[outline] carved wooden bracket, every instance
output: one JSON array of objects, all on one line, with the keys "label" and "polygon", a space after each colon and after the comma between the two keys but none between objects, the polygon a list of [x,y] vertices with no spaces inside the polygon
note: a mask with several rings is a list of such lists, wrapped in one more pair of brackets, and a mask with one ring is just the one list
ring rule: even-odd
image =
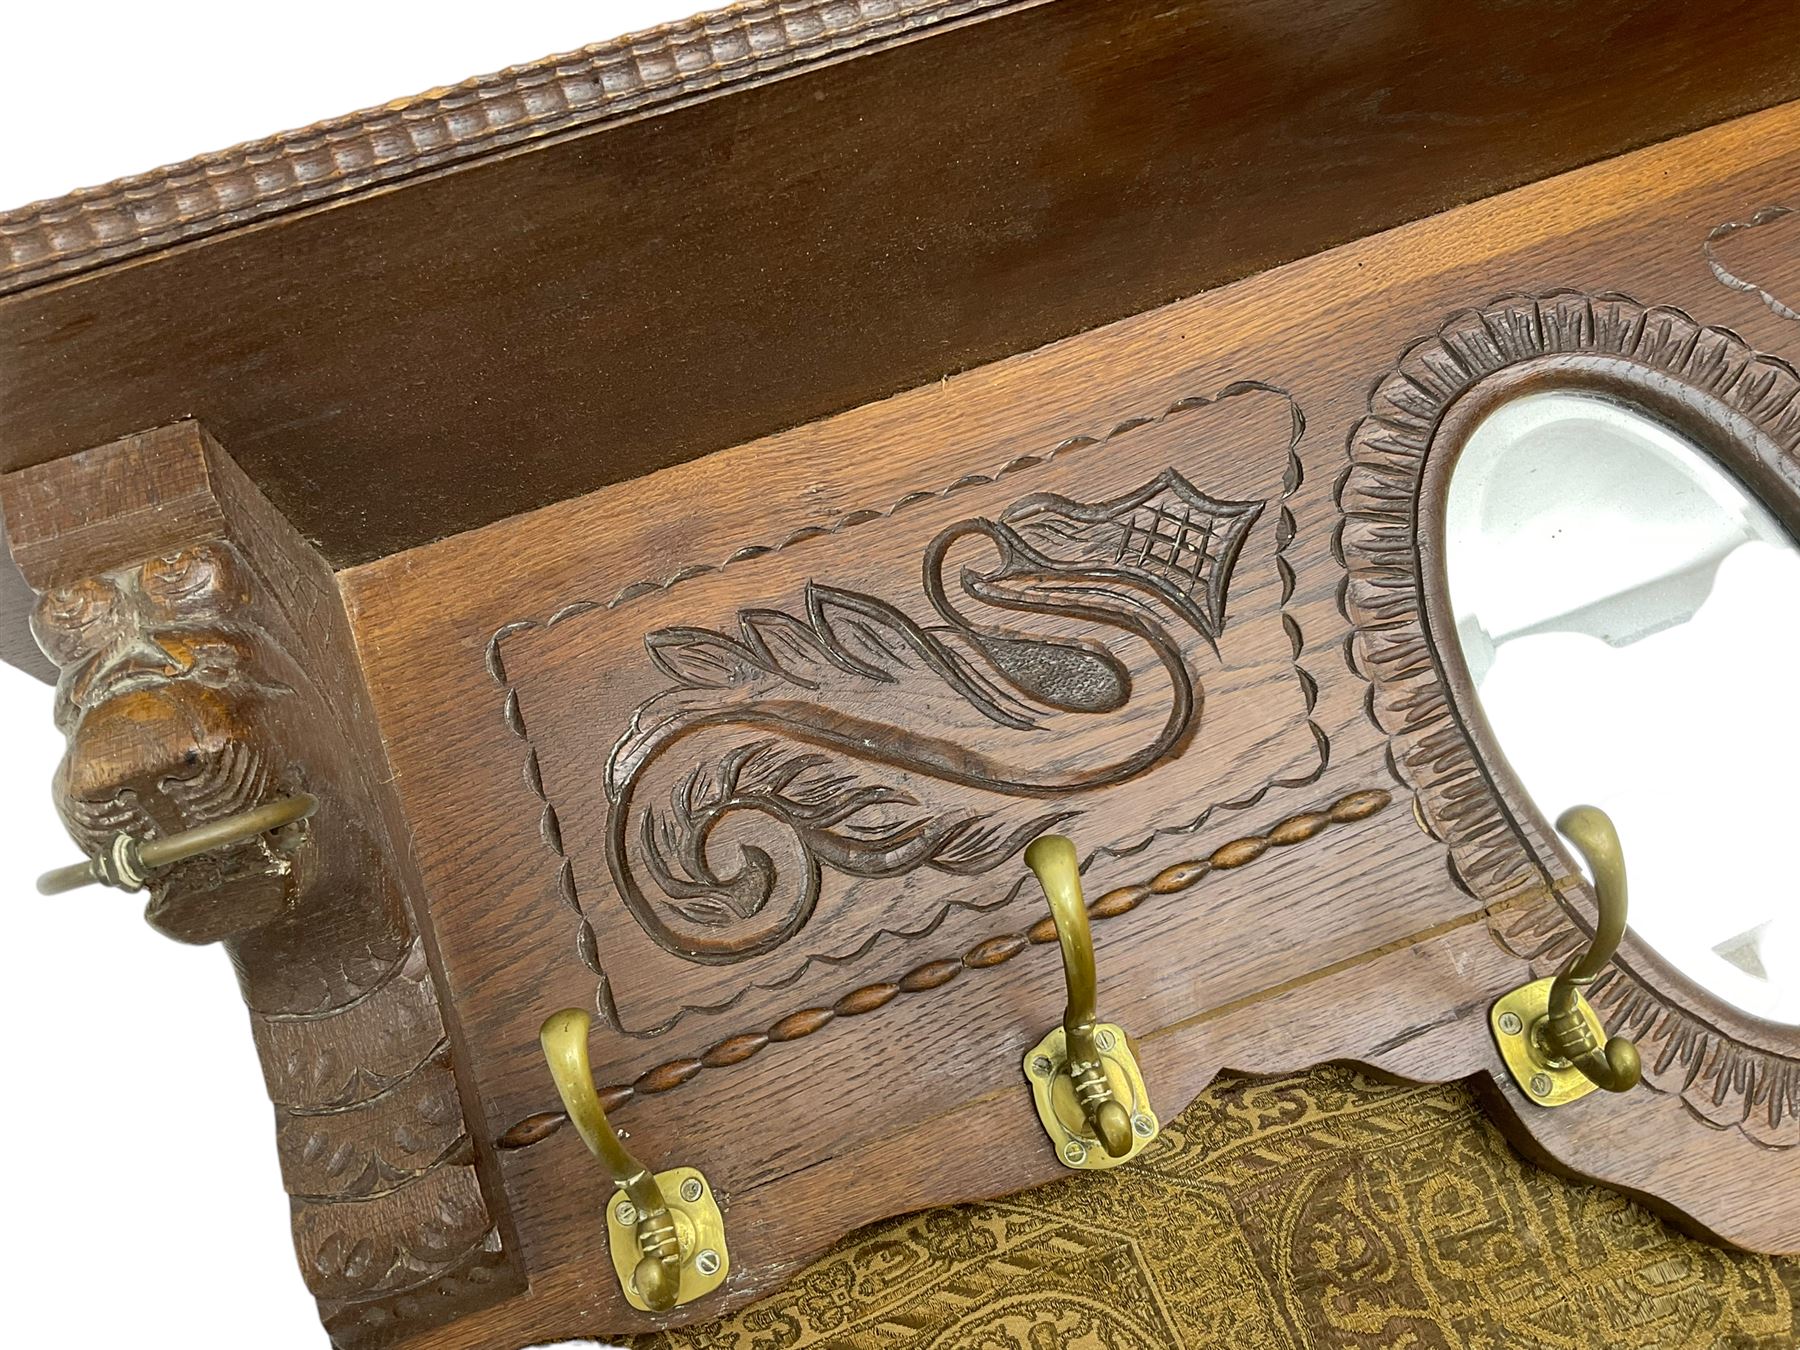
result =
[{"label": "carved wooden bracket", "polygon": [[203,824],[296,790],[319,797],[317,815],[279,842],[263,839],[175,866],[151,879],[146,919],[182,942],[222,942],[236,966],[277,1120],[277,1143],[301,1268],[335,1342],[359,1345],[481,1305],[519,1286],[458,1088],[454,1039],[417,911],[403,820],[383,781],[383,759],[332,573],[196,424],[183,422],[0,480],[12,553],[39,597],[33,631],[59,670],[54,714],[68,744],[56,781],[58,807],[76,843],[92,854],[120,831],[148,838]]}]

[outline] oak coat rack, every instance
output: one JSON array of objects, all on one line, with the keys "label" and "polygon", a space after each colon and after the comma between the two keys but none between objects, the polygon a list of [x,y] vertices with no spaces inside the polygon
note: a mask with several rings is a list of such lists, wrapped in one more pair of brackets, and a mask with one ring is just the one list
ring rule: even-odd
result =
[{"label": "oak coat rack", "polygon": [[[148,918],[175,936],[232,950],[267,1078],[302,1270],[338,1345],[493,1346],[675,1325],[742,1306],[871,1219],[1040,1184],[1063,1173],[1019,1065],[1064,1009],[1056,933],[1020,855],[1047,831],[1077,842],[1108,1022],[1127,1028],[1163,1121],[1226,1068],[1262,1073],[1345,1059],[1421,1082],[1469,1078],[1530,1155],[1629,1192],[1717,1241],[1800,1253],[1800,1032],[1734,1013],[1629,935],[1586,997],[1641,1053],[1645,1088],[1541,1110],[1505,1074],[1488,1009],[1588,944],[1595,904],[1572,856],[1511,777],[1447,631],[1436,520],[1460,438],[1483,406],[1546,381],[1617,392],[1736,449],[1731,465],[1791,527],[1800,514],[1800,10],[1788,3],[1574,5],[1547,0],[1270,6],[1247,0],[789,0],[742,6],[0,216],[0,500],[13,567],[0,567],[0,656],[59,683],[62,809],[85,852],[123,832],[163,836],[290,793],[318,799],[306,821],[152,877]],[[724,1284],[663,1314],[632,1307],[609,1272],[608,1179],[564,1122],[538,1031],[559,1008],[586,1010],[600,1103],[646,1165],[703,1171],[731,1242]]]}]

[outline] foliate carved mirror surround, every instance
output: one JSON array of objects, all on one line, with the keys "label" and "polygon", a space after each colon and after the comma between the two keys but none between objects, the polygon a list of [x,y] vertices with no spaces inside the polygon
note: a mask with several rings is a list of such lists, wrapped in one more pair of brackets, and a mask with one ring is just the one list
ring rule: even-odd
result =
[{"label": "foliate carved mirror surround", "polygon": [[[1585,883],[1515,777],[1483,714],[1458,643],[1444,578],[1444,518],[1449,479],[1464,440],[1495,408],[1530,392],[1553,389],[1598,393],[1644,410],[1719,456],[1791,529],[1800,516],[1800,377],[1783,361],[1757,353],[1728,330],[1706,327],[1677,309],[1640,304],[1624,296],[1567,293],[1506,298],[1448,319],[1438,333],[1414,345],[1376,389],[1351,441],[1352,463],[1341,484],[1342,540],[1359,663],[1374,685],[1374,708],[1393,736],[1394,764],[1416,793],[1421,819],[1449,848],[1460,882],[1490,903],[1489,922],[1496,939],[1547,977],[1588,940],[1594,916]],[[1695,1117],[1766,1148],[1800,1146],[1800,1031],[1738,1012],[1688,979],[1630,934],[1617,960],[1588,993],[1609,1030],[1638,1041],[1649,1087],[1678,1097]]]}]

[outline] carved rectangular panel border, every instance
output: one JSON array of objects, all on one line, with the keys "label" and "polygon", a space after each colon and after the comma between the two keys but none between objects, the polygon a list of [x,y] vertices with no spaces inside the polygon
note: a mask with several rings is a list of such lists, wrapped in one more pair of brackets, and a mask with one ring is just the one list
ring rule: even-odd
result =
[{"label": "carved rectangular panel border", "polygon": [[[543,802],[540,832],[573,921],[570,954],[592,969],[605,1025],[624,1037],[655,1038],[686,1018],[756,1017],[810,1003],[904,943],[960,952],[1024,892],[1016,857],[1027,841],[1052,827],[1075,832],[1092,859],[1137,855],[1158,835],[1193,833],[1214,817],[1318,780],[1330,743],[1311,716],[1317,684],[1301,663],[1301,626],[1283,607],[1293,588],[1291,495],[1302,481],[1299,410],[1278,390],[1245,383],[1000,466],[904,496],[892,505],[739,550],[721,565],[692,567],[499,630],[490,650],[508,724],[525,744],[525,774]],[[1156,769],[1180,759],[1183,805],[1171,808]],[[1195,484],[1182,473],[1204,449],[1208,475]]]}]

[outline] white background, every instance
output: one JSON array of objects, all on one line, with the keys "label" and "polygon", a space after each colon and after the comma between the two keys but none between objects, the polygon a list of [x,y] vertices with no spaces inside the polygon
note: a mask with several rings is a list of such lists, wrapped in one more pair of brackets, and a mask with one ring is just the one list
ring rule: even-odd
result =
[{"label": "white background", "polygon": [[[37,872],[77,859],[50,805],[49,782],[61,750],[47,687],[0,664],[0,727],[11,750],[0,776],[0,938],[7,956],[0,979],[0,1159],[4,1159],[4,1222],[0,1224],[0,1343],[25,1349],[122,1345],[139,1350],[317,1350],[326,1343],[294,1262],[275,1154],[273,1123],[235,982],[219,948],[182,948],[142,923],[139,898],[96,889],[44,900],[31,887]],[[513,5],[326,0],[289,3],[69,0],[61,4],[0,3],[0,208],[23,204],[686,16],[698,0],[611,0]]]}]

